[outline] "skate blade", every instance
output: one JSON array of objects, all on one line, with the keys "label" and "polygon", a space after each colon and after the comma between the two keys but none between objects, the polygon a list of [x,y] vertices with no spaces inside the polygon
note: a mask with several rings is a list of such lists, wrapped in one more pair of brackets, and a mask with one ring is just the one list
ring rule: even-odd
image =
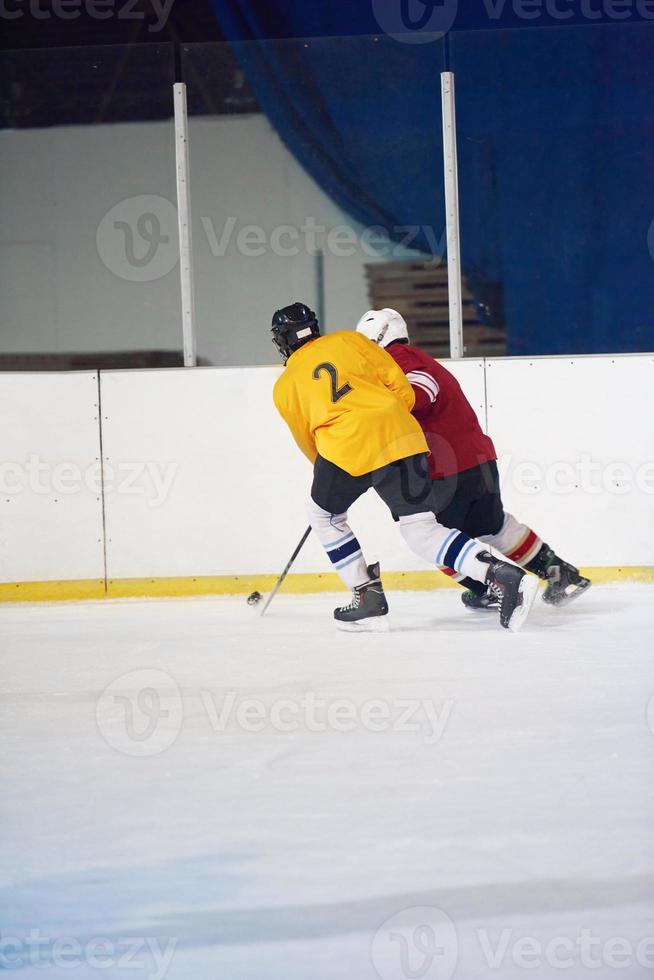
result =
[{"label": "skate blade", "polygon": [[566,593],[562,593],[556,600],[547,600],[543,598],[545,604],[559,608],[566,606],[586,592],[590,587],[592,583],[590,580],[586,579],[574,587],[572,591]]},{"label": "skate blade", "polygon": [[388,616],[378,617],[370,617],[359,621],[351,622],[344,622],[336,620],[336,625],[339,631],[354,633],[385,633],[390,631],[390,625],[388,621]]},{"label": "skate blade", "polygon": [[508,625],[508,629],[513,632],[517,632],[521,630],[529,615],[539,590],[538,580],[532,576],[526,575],[522,578],[519,587],[519,592],[522,596],[522,602],[516,609],[510,619]]}]

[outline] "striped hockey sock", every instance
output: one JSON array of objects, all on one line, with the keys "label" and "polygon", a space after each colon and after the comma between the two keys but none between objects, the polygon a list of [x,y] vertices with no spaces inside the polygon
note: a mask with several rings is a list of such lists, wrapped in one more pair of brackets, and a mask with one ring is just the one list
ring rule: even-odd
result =
[{"label": "striped hockey sock", "polygon": [[457,529],[448,529],[439,524],[432,512],[400,517],[400,529],[407,543],[415,553],[424,559],[439,566],[446,566],[462,576],[485,582],[488,569],[488,565],[478,560],[479,554],[487,550],[483,544],[469,537]]},{"label": "striped hockey sock", "polygon": [[358,540],[347,522],[347,514],[333,515],[322,509],[312,500],[309,507],[309,518],[313,530],[326,552],[334,569],[348,588],[353,589],[367,581],[369,577],[366,563]]}]

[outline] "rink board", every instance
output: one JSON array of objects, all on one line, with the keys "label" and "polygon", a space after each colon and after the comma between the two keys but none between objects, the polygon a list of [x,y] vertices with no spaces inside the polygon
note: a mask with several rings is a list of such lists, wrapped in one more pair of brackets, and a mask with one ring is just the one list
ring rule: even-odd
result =
[{"label": "rink board", "polygon": [[[272,403],[272,390],[281,368],[240,369],[163,370],[102,372],[103,440],[105,460],[118,469],[139,460],[145,472],[170,473],[170,491],[161,505],[152,479],[143,478],[143,494],[122,494],[116,485],[105,488],[108,583],[127,578],[143,578],[279,574],[308,524],[306,513],[313,469],[296,446]],[[382,500],[369,492],[352,507],[352,519],[366,553],[381,560],[386,571],[417,571],[430,567],[412,556]],[[483,419],[485,413],[483,360],[469,360],[452,366],[470,401]],[[294,573],[313,574],[327,571],[324,552],[312,535],[293,566]]]},{"label": "rink board", "polygon": [[[274,409],[271,395],[280,367],[214,368],[101,372],[102,422],[98,417],[98,385],[96,373],[0,375],[3,463],[24,463],[32,453],[52,467],[69,463],[84,475],[103,457],[101,492],[93,494],[83,480],[74,493],[36,492],[27,487],[19,494],[2,494],[0,600],[70,599],[103,596],[233,593],[269,590],[307,526],[306,505],[312,473]],[[474,359],[448,363],[499,449],[505,507],[533,526],[563,554],[590,571],[594,580],[654,580],[654,449],[650,423],[654,415],[654,356],[636,355],[610,357]],[[353,506],[350,518],[369,560],[380,559],[388,588],[423,589],[451,584],[408,550],[382,502],[370,492]],[[290,591],[331,591],[340,587],[316,541],[309,537],[284,588]]]},{"label": "rink board", "polygon": [[654,564],[654,358],[645,356],[487,359],[486,376],[488,432],[492,435],[499,457],[505,508],[533,527],[552,547],[591,567],[624,561],[636,566]]},{"label": "rink board", "polygon": [[[98,405],[98,377],[96,372],[46,373],[0,373],[0,570],[0,583],[30,582],[30,597],[37,597],[39,581],[69,582],[73,594],[101,594],[104,590],[104,553]],[[60,593],[67,589],[59,584]]]}]

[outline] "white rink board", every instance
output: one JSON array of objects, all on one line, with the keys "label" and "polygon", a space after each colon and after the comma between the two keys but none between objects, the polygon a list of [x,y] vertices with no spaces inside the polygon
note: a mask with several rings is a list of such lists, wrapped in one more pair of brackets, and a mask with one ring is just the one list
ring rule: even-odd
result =
[{"label": "white rink board", "polygon": [[[103,450],[108,469],[121,474],[140,466],[141,475],[132,487],[121,486],[121,479],[106,483],[107,578],[173,577],[271,573],[282,569],[307,525],[306,506],[313,472],[273,407],[272,388],[281,368],[241,368],[102,372]],[[388,571],[429,568],[408,550],[384,505],[371,491],[352,508],[352,521],[370,560],[380,558]],[[477,411],[484,416],[484,361],[471,360],[450,365]],[[311,537],[294,566],[294,572],[325,572],[331,570],[321,549]],[[170,492],[162,494],[147,472],[159,474],[160,488],[170,478]]]},{"label": "white rink board", "polygon": [[89,579],[103,580],[104,575],[97,374],[93,372],[65,373],[0,373],[0,582],[18,582]]},{"label": "white rink board", "polygon": [[538,531],[554,548],[578,565],[654,565],[654,357],[650,355],[616,356],[593,357],[557,357],[532,359],[488,359],[486,363],[488,426],[500,458],[505,508]]},{"label": "white rink board", "polygon": [[[110,579],[278,573],[307,525],[305,506],[311,483],[311,470],[273,407],[271,392],[280,367],[105,372],[101,376],[105,478],[107,574]],[[449,363],[501,453],[506,507],[532,526],[563,554],[580,565],[654,565],[654,419],[653,356],[470,360]],[[102,503],[99,485],[100,434],[97,413],[97,377],[94,372],[0,374],[0,583],[104,578]],[[371,491],[352,508],[352,522],[370,561],[378,557],[386,570],[417,570],[429,567],[410,554],[383,504]],[[310,537],[293,570],[300,572],[330,571],[319,545]]]},{"label": "white rink board", "polygon": [[[310,484],[311,468],[298,451],[291,451],[286,430],[274,411],[271,393],[279,368],[224,369],[191,369],[103,372],[101,378],[103,413],[103,443],[106,465],[118,470],[140,464],[143,474],[129,491],[117,485],[106,490],[107,578],[172,577],[270,571],[307,526],[301,501]],[[162,492],[147,475],[147,467],[170,479],[170,490]]]}]

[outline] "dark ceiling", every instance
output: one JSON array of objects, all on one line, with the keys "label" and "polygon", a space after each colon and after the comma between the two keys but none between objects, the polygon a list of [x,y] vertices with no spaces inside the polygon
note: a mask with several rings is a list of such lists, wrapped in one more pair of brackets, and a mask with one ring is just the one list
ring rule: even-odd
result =
[{"label": "dark ceiling", "polygon": [[61,0],[13,0],[7,0],[5,9],[22,13],[4,22],[0,54],[0,128],[26,128],[165,119],[172,115],[172,85],[175,80],[186,81],[190,115],[240,114],[257,111],[256,101],[232,52],[224,40],[208,0],[173,0],[167,18],[160,15],[162,4],[145,0],[114,0],[113,16],[103,21],[91,15],[94,8],[91,0],[81,0],[73,9],[80,15],[70,20],[61,19]]}]

